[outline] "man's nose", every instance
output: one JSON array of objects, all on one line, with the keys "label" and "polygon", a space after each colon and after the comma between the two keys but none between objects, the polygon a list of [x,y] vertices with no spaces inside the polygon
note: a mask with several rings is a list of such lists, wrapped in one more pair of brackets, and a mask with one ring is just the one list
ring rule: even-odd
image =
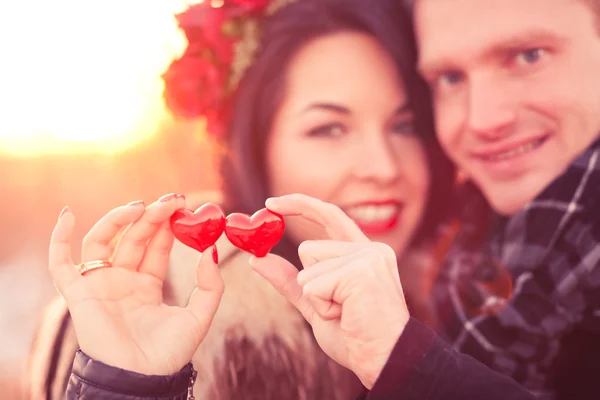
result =
[{"label": "man's nose", "polygon": [[469,130],[482,137],[489,140],[494,140],[502,138],[510,132],[512,126],[516,119],[516,112],[514,106],[511,101],[511,96],[508,88],[487,77],[481,77],[470,81],[468,121],[467,122]]}]

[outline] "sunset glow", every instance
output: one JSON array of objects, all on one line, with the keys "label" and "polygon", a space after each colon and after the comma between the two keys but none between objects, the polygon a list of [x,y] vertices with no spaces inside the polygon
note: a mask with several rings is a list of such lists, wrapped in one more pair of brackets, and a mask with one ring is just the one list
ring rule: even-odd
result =
[{"label": "sunset glow", "polygon": [[125,150],[151,136],[155,131],[159,122],[168,117],[162,102],[162,82],[160,76],[172,58],[181,52],[185,42],[176,26],[172,15],[192,2],[177,0],[105,0],[101,1],[81,0],[11,0],[0,3],[0,152],[16,155],[33,155],[53,153],[72,153],[81,151],[114,152]]}]

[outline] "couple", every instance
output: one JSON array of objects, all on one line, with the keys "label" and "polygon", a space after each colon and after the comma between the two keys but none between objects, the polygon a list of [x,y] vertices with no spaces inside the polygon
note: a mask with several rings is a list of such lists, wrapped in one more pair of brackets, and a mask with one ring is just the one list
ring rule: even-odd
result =
[{"label": "couple", "polygon": [[[233,75],[242,77],[230,112],[209,110],[211,118],[228,121],[221,138],[229,151],[222,164],[224,210],[252,213],[265,205],[289,218],[285,240],[266,259],[250,259],[223,240],[217,244],[220,270],[208,253],[195,268],[188,265],[195,252],[173,245],[167,219],[177,208],[200,205],[179,196],[167,196],[147,207],[137,203],[112,210],[90,230],[83,244],[83,261],[111,260],[113,265],[82,276],[73,266],[66,244],[75,219],[69,210],[62,214],[52,237],[50,268],[72,316],[50,311],[39,336],[33,370],[37,399],[67,390],[69,398],[186,398],[189,386],[198,398],[353,398],[360,386],[342,365],[358,376],[370,399],[529,398],[593,398],[594,378],[585,380],[586,357],[595,358],[590,346],[597,342],[600,222],[594,212],[600,179],[596,166],[600,125],[600,80],[595,76],[600,66],[597,4],[592,0],[486,0],[416,0],[407,11],[396,0],[302,0],[270,3],[249,68],[240,68],[240,46],[235,47]],[[430,297],[399,276],[411,276],[426,268],[437,226],[443,223],[452,188],[453,170],[436,147],[428,101],[434,105],[438,141],[463,173],[478,185],[495,211],[487,253],[508,268],[515,284],[513,296],[495,312],[472,314],[464,303],[462,270],[486,270],[485,262],[453,249]],[[166,77],[166,103],[183,115],[194,116],[198,102],[189,107],[189,87],[204,96],[207,80],[195,85],[177,82],[177,61]],[[204,41],[195,48],[199,19],[181,17],[193,58]],[[457,352],[409,314],[408,308],[453,344]],[[251,47],[252,24],[248,24],[243,45]],[[414,17],[418,60],[413,41],[410,17]],[[431,97],[417,76],[415,65],[429,86]],[[128,225],[115,249],[110,242]],[[474,358],[500,372],[493,372]]]}]

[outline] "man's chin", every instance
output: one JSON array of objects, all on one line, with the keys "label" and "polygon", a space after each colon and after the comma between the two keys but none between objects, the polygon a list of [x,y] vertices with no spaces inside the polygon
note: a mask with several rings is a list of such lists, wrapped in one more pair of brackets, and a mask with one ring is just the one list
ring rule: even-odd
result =
[{"label": "man's chin", "polygon": [[520,189],[518,185],[503,185],[501,186],[495,187],[491,190],[484,190],[484,196],[494,211],[499,214],[505,216],[510,216],[515,214],[521,210],[536,197],[539,191],[532,191],[531,188]]},{"label": "man's chin", "polygon": [[488,202],[494,211],[498,214],[509,217],[515,214],[522,209],[528,202],[519,201],[519,199],[500,199],[492,197],[487,197]]}]

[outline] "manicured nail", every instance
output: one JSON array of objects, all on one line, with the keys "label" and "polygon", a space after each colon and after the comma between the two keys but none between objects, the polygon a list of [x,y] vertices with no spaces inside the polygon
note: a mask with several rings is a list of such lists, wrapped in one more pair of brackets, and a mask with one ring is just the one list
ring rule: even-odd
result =
[{"label": "manicured nail", "polygon": [[70,207],[66,206],[62,209],[62,210],[59,216],[59,219],[63,217],[62,216],[66,213],[71,212],[71,211]]},{"label": "manicured nail", "polygon": [[177,194],[173,193],[165,195],[161,197],[160,197],[158,201],[161,202],[168,202],[176,198],[177,196]]},{"label": "manicured nail", "polygon": [[136,201],[134,201],[126,205],[129,206],[133,206],[144,205],[144,201],[140,200]]},{"label": "manicured nail", "polygon": [[212,253],[213,260],[215,264],[218,264],[219,260],[218,258],[218,254],[217,247],[215,246],[213,246]]}]

